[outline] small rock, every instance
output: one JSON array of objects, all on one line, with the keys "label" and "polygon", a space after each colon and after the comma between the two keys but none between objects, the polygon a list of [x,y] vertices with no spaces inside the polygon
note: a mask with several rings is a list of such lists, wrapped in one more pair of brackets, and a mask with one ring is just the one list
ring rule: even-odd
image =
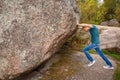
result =
[{"label": "small rock", "polygon": [[119,26],[120,24],[116,19],[113,19],[109,21],[108,26]]}]

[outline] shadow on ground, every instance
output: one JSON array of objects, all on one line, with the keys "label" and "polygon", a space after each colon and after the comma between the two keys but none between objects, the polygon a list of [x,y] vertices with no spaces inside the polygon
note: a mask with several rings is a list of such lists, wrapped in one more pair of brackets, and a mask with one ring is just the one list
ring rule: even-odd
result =
[{"label": "shadow on ground", "polygon": [[[72,53],[63,53],[65,54],[61,53],[55,54],[52,58],[48,60],[42,69],[40,68],[39,68],[35,71],[28,75],[19,79],[20,80],[113,80],[113,75],[115,70],[109,70],[103,69],[103,67],[101,66],[107,65],[105,63],[98,54],[92,54],[93,58],[97,61],[96,62],[92,67],[87,67],[88,62],[84,54],[85,53],[74,51],[70,52]],[[112,62],[114,66],[115,68],[116,66],[116,65],[114,61],[110,58],[110,59]]]}]

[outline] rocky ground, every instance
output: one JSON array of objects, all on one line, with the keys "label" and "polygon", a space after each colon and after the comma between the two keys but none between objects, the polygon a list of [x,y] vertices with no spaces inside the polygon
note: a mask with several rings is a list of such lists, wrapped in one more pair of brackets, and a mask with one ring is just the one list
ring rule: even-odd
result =
[{"label": "rocky ground", "polygon": [[[36,70],[31,74],[26,76],[24,76],[16,80],[113,80],[113,75],[115,70],[107,70],[102,67],[107,64],[105,64],[105,63],[98,54],[92,54],[93,58],[97,61],[96,62],[92,67],[87,67],[88,60],[87,60],[85,55],[83,54],[85,53],[75,51],[70,53],[64,54],[56,54],[50,59],[47,62],[44,66],[44,68],[41,67]],[[111,60],[113,59],[109,57],[113,64],[116,69],[116,64],[114,60]]]}]

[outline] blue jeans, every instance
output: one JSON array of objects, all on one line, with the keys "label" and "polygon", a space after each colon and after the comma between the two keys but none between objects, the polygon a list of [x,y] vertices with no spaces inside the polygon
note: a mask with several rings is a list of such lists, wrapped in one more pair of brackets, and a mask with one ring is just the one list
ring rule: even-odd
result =
[{"label": "blue jeans", "polygon": [[112,67],[113,66],[111,62],[109,60],[104,54],[100,48],[100,45],[98,44],[90,44],[90,45],[84,48],[83,50],[86,56],[90,62],[93,62],[94,59],[92,58],[88,51],[92,49],[95,49],[96,51],[102,58],[106,63],[108,65]]}]

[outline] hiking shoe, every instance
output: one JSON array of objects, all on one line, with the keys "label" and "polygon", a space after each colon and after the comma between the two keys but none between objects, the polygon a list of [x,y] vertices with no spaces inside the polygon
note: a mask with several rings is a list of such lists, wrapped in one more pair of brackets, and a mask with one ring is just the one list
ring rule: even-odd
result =
[{"label": "hiking shoe", "polygon": [[115,68],[108,65],[107,66],[103,66],[104,69],[113,69]]},{"label": "hiking shoe", "polygon": [[95,63],[95,59],[94,61],[89,63],[88,66],[89,67],[91,66]]}]

